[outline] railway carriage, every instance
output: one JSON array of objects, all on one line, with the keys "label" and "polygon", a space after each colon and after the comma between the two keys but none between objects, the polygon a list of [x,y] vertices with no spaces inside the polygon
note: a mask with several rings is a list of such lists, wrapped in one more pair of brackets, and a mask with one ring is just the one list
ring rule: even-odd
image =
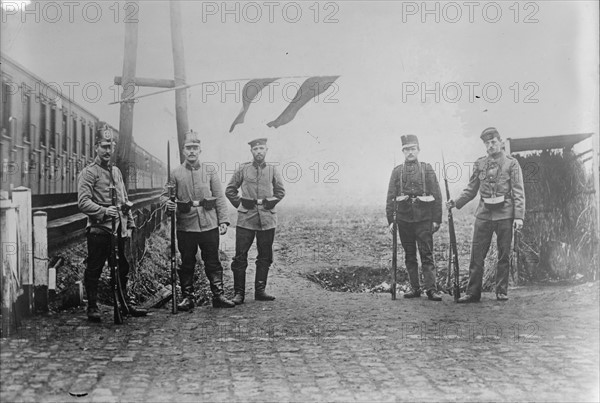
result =
[{"label": "railway carriage", "polygon": [[[51,247],[82,235],[85,228],[86,216],[79,212],[77,205],[77,180],[79,172],[95,158],[94,135],[101,123],[98,117],[63,94],[58,86],[44,81],[16,62],[1,53],[0,124],[0,157],[1,163],[0,188],[5,198],[15,187],[23,186],[31,189],[33,211],[45,211],[48,215],[48,240]],[[138,145],[133,143],[130,170],[129,191],[130,198],[136,205],[136,209],[145,209],[140,214],[147,214],[147,208],[156,208],[157,198],[166,181],[166,167],[164,163]],[[118,138],[118,131],[112,128]]]},{"label": "railway carriage", "polygon": [[[8,57],[1,55],[2,84],[1,89],[1,117],[0,153],[2,173],[1,189],[8,192],[12,187],[24,186],[30,188],[33,195],[50,195],[71,194],[77,192],[77,176],[83,167],[94,159],[94,134],[101,120],[88,110],[69,99],[57,86],[44,81]],[[166,180],[166,168],[164,163],[135,143],[132,146],[135,180],[130,180],[130,190],[138,190],[158,188],[162,187]],[[117,136],[119,132],[113,128]]]}]

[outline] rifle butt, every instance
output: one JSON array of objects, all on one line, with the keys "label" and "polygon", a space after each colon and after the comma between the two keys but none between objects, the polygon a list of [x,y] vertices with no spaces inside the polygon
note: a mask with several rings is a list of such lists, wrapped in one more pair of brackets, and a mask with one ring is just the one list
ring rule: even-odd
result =
[{"label": "rifle butt", "polygon": [[397,224],[394,216],[394,222],[392,227],[393,231],[393,245],[392,268],[392,277],[391,294],[392,300],[396,300],[397,296],[396,288],[397,282]]},{"label": "rifle butt", "polygon": [[172,297],[171,308],[172,314],[177,314],[177,291],[176,284],[177,286],[176,267],[176,263],[175,240],[175,215],[176,214],[172,213],[171,218],[171,279]]}]

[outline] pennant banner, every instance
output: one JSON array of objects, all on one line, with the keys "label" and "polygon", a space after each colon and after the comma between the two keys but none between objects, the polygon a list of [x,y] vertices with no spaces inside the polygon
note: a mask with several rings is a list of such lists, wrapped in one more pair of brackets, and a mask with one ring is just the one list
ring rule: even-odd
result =
[{"label": "pennant banner", "polygon": [[[267,126],[277,128],[292,121],[301,108],[312,99],[327,90],[339,76],[315,76],[305,80],[286,109],[274,120],[268,123]],[[245,84],[243,91],[243,104],[240,112],[231,125],[229,132],[231,133],[237,124],[243,123],[246,114],[251,104],[258,94],[268,85],[281,78],[272,78],[254,79]]]},{"label": "pennant banner", "polygon": [[242,109],[232,124],[229,131],[231,133],[237,124],[244,122],[245,115],[249,109],[250,105],[254,99],[262,90],[266,86],[278,79],[279,78],[270,78],[266,79],[254,79],[246,83],[242,91],[243,99],[243,104]]},{"label": "pennant banner", "polygon": [[298,111],[308,102],[313,98],[326,91],[339,76],[328,76],[318,77],[309,77],[301,86],[291,102],[278,118],[268,123],[267,126],[276,128],[288,123],[295,118]]}]

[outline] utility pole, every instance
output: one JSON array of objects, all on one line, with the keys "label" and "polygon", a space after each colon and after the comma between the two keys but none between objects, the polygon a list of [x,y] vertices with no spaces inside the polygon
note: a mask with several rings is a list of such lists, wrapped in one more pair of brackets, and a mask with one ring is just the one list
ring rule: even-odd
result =
[{"label": "utility pole", "polygon": [[[176,87],[186,85],[186,80],[183,42],[181,26],[181,2],[178,0],[170,0],[170,11],[171,33],[172,46],[174,69],[174,83]],[[182,151],[185,138],[185,134],[189,131],[189,126],[187,108],[187,88],[175,90],[175,106],[178,144],[179,146],[180,162],[183,163],[184,157]]]},{"label": "utility pole", "polygon": [[[133,126],[133,117],[134,101],[120,103],[120,111],[119,134],[118,145],[116,155],[116,165],[121,170],[126,188],[129,188],[130,182],[136,178],[136,170],[132,165],[131,151]],[[121,80],[123,88],[121,99],[132,98],[135,94],[135,78],[137,57],[138,25],[137,19],[125,22],[125,41],[124,52],[123,75]],[[133,2],[138,10],[137,1]]]},{"label": "utility pole", "polygon": [[[181,2],[177,0],[170,0],[170,18],[172,47],[174,71],[174,80],[166,79],[141,78],[135,76],[136,72],[138,33],[138,23],[137,19],[125,23],[125,47],[124,52],[123,75],[114,77],[114,84],[123,86],[121,100],[135,97],[135,88],[144,87],[172,88],[186,85],[185,65],[181,18]],[[131,153],[131,149],[133,134],[133,119],[134,101],[121,102],[120,111],[119,136],[116,163],[123,175],[126,187],[130,188],[130,182],[136,178],[136,167],[132,164],[133,160]],[[187,88],[175,90],[176,123],[180,162],[185,161],[182,152],[185,136],[189,129],[187,107]],[[134,1],[137,10],[138,1]]]}]

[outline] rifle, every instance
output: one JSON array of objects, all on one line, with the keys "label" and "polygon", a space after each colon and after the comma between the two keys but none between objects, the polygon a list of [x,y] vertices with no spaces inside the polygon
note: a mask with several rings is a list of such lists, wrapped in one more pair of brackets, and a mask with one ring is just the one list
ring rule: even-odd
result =
[{"label": "rifle", "polygon": [[[454,281],[452,294],[456,303],[460,297],[459,268],[457,245],[452,209],[448,207],[448,222],[450,242],[449,255],[449,263],[448,267],[449,271],[453,263],[454,266]],[[451,200],[448,183],[446,174],[444,157],[442,152],[443,170],[443,174],[447,201]]]},{"label": "rifle", "polygon": [[519,239],[520,231],[514,228],[513,233],[513,241],[511,254],[510,259],[510,269],[513,282],[516,285],[518,285],[519,279]]},{"label": "rifle", "polygon": [[393,245],[392,268],[392,286],[391,290],[392,300],[396,300],[397,267],[397,248],[398,244],[397,239],[398,234],[396,217],[397,213],[396,208],[397,210],[397,201],[395,196],[394,198],[394,202],[393,221],[392,225],[393,235]]},{"label": "rifle", "polygon": [[[177,292],[176,287],[177,283],[176,272],[176,261],[175,238],[175,225],[176,225],[174,212],[171,212],[170,217],[171,224],[170,229],[170,268],[172,295],[172,313],[177,314]],[[175,200],[175,185],[171,182],[170,169],[170,143],[168,140],[167,147],[167,173],[168,177],[167,186],[170,200],[174,202]]]},{"label": "rifle", "polygon": [[[109,259],[109,263],[111,271],[111,286],[113,294],[114,318],[114,324],[123,324],[123,319],[122,314],[128,315],[129,311],[124,295],[121,282],[119,270],[119,256],[118,235],[114,235],[117,229],[116,221],[116,217],[112,217],[111,246],[111,251]],[[112,164],[109,168],[111,184],[109,188],[111,193],[111,206],[117,207],[117,192],[112,170],[113,169]]]}]

